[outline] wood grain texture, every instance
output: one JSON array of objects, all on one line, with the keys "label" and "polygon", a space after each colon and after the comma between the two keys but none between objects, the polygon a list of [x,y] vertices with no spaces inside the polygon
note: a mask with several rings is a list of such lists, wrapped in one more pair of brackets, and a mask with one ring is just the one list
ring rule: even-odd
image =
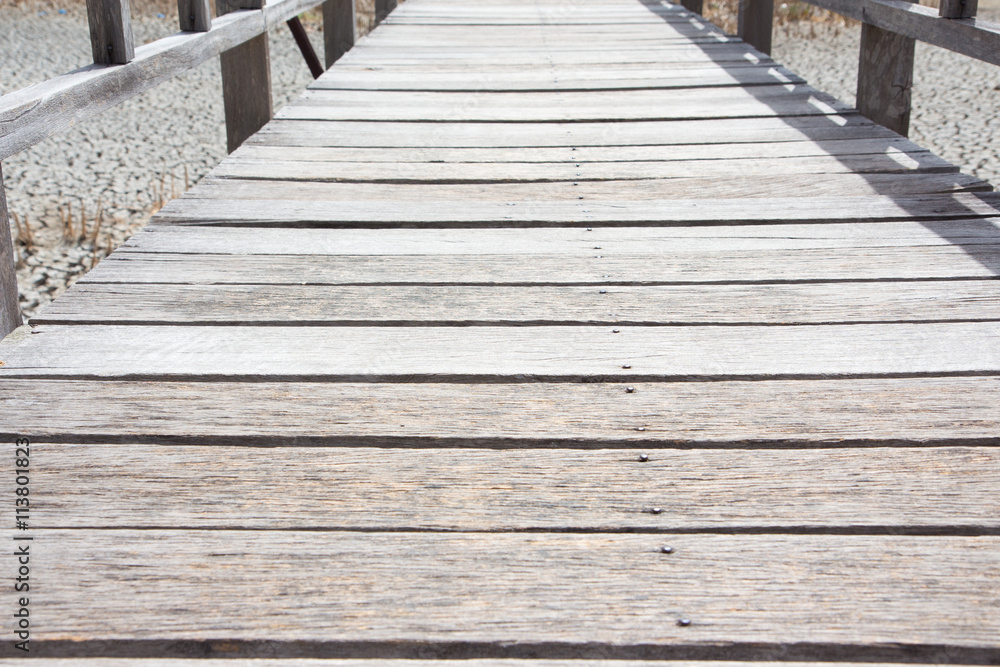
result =
[{"label": "wood grain texture", "polygon": [[820,249],[798,248],[775,250],[752,249],[689,250],[674,255],[618,253],[599,257],[561,253],[518,255],[406,255],[384,256],[307,254],[277,255],[260,254],[114,253],[78,283],[112,283],[323,285],[529,285],[533,284],[610,286],[614,285],[795,283],[813,280],[837,281],[995,278],[1000,272],[1000,245],[940,246],[927,247],[888,247]]},{"label": "wood grain texture", "polygon": [[860,112],[867,117],[904,136],[908,135],[911,101],[915,40],[863,22],[862,29],[857,88],[857,105]]},{"label": "wood grain texture", "polygon": [[[456,667],[742,667],[745,663],[718,661],[707,662],[676,660],[663,661],[649,660],[600,660],[496,659],[448,660]],[[253,667],[375,667],[424,667],[427,663],[418,659],[344,659],[274,658],[270,659],[254,658]],[[107,666],[114,667],[136,665],[140,667],[168,667],[177,663],[172,659],[142,658],[77,658],[71,659],[49,658],[35,658],[33,663],[42,667]],[[904,663],[849,663],[797,662],[790,661],[779,663],[786,667],[903,667]],[[203,667],[232,667],[233,662],[224,658],[210,659],[185,658],[185,662]],[[0,665],[16,665],[15,659],[0,659]]]},{"label": "wood grain texture", "polygon": [[537,93],[439,93],[419,91],[345,91],[307,90],[295,103],[284,106],[277,116],[283,119],[312,120],[445,121],[504,122],[553,122],[573,120],[606,121],[644,120],[680,120],[724,116],[750,118],[764,116],[850,114],[853,110],[836,100],[807,86],[797,86],[795,91],[789,91],[782,85],[743,88],[604,91],[600,98],[572,91]]},{"label": "wood grain texture", "polygon": [[255,200],[267,199],[340,201],[363,200],[413,202],[420,201],[490,200],[497,201],[549,200],[609,200],[623,196],[661,200],[710,198],[733,199],[879,195],[898,196],[960,192],[991,192],[993,186],[972,176],[954,173],[942,174],[910,171],[901,173],[828,173],[819,178],[813,174],[761,174],[728,177],[725,190],[719,191],[718,179],[712,177],[663,179],[525,182],[447,183],[312,182],[308,181],[252,180],[206,177],[185,193],[185,197]]},{"label": "wood grain texture", "polygon": [[[145,444],[34,444],[37,528],[173,528],[290,530],[527,531],[577,532],[855,534],[1000,535],[1000,505],[994,488],[1000,469],[1000,449],[984,447],[889,448],[806,450],[648,450],[641,462],[638,445],[624,449],[470,449],[336,447],[240,448],[235,456],[216,446]],[[176,404],[180,391],[163,386],[166,405]],[[4,492],[13,495],[12,480],[4,480]],[[201,411],[207,402],[204,398],[192,402]],[[412,410],[398,418],[413,419]]]},{"label": "wood grain texture", "polygon": [[12,233],[3,180],[2,166],[0,166],[0,339],[22,324],[22,316],[19,303],[19,298]]},{"label": "wood grain texture", "polygon": [[963,321],[1000,320],[1000,280],[971,281],[776,285],[627,286],[607,288],[567,286],[420,286],[130,285],[96,284],[76,287],[31,319],[31,324],[181,324],[236,323],[324,325],[380,324],[385,325],[538,325],[613,324],[664,325],[693,324],[813,324],[880,322]]},{"label": "wood grain texture", "polygon": [[275,119],[248,141],[255,144],[292,146],[423,147],[620,146],[769,142],[869,138],[887,140],[899,136],[858,114],[842,116],[843,126],[832,122],[825,116],[737,118],[686,120],[682,123],[666,121],[634,121],[626,123],[520,123],[514,124],[446,122],[408,122],[404,126],[365,120],[317,122]]},{"label": "wood grain texture", "polygon": [[740,0],[738,4],[738,20],[737,35],[764,54],[770,54],[771,48],[773,16],[774,11],[773,0]]},{"label": "wood grain texture", "polygon": [[946,18],[972,18],[976,16],[978,8],[978,0],[942,0],[939,6],[939,16]]},{"label": "wood grain texture", "polygon": [[481,327],[377,327],[40,325],[24,336],[10,335],[0,345],[0,377],[97,378],[249,379],[352,381],[426,381],[465,382],[645,380],[654,381],[843,377],[875,377],[1000,374],[1000,322],[906,324],[676,327],[611,326]]},{"label": "wood grain texture", "polygon": [[326,68],[329,69],[338,60],[353,47],[356,41],[356,15],[355,0],[327,0],[322,4],[325,59]]},{"label": "wood grain texture", "polygon": [[206,225],[212,224],[287,227],[510,227],[667,226],[799,223],[917,220],[931,222],[955,219],[1000,217],[1000,200],[996,193],[954,193],[956,194],[895,197],[841,197],[757,198],[749,208],[741,200],[725,199],[714,201],[680,199],[657,201],[628,200],[559,202],[478,202],[414,202],[405,206],[395,202],[361,201],[313,201],[198,199],[176,199],[167,204],[152,222],[155,226]]},{"label": "wood grain texture", "polygon": [[[203,657],[238,657],[263,648],[291,657],[337,653],[391,656],[554,655],[577,657],[723,657],[738,659],[781,651],[790,658],[930,657],[949,650],[964,660],[992,660],[996,652],[988,647],[999,630],[994,616],[984,612],[996,604],[995,578],[1000,575],[996,537],[744,536],[671,536],[674,554],[661,554],[662,536],[639,535],[353,533],[341,532],[152,530],[44,531],[60,551],[39,549],[31,564],[48,587],[36,610],[39,648],[49,655],[90,648],[83,635],[109,655],[145,651],[172,656],[190,640]],[[107,608],[98,628],[77,590],[96,586],[129,603]],[[768,601],[749,605],[742,590],[768,591]],[[178,599],[188,621],[183,626],[163,622],[178,613]],[[691,619],[687,628],[676,624],[679,617]],[[849,609],[852,626],[842,621]]]},{"label": "wood grain texture", "polygon": [[130,62],[135,56],[135,50],[131,22],[129,0],[87,0],[87,10],[93,59],[94,64],[124,64]]}]

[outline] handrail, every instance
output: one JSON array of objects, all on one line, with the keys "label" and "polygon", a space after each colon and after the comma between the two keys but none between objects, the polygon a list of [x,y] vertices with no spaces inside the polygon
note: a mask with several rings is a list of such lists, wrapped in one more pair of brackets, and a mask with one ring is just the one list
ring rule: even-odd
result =
[{"label": "handrail", "polygon": [[[978,0],[942,0],[938,10],[905,0],[801,0],[807,3],[862,22],[857,95],[857,108],[863,115],[905,136],[909,131],[910,99],[915,41],[917,40],[996,65],[1000,65],[1000,25],[975,18]],[[764,53],[770,53],[773,24],[773,0],[739,0],[738,36]]]},{"label": "handrail", "polygon": [[[355,44],[355,0],[279,0],[269,5],[260,0],[217,0],[219,17],[209,22],[208,0],[178,0],[179,22],[183,31],[134,49],[128,0],[87,0],[88,14],[95,63],[0,97],[0,162],[81,121],[88,119],[175,76],[215,56],[221,56],[227,128],[228,147],[230,152],[271,118],[270,74],[266,35],[269,30],[322,3],[327,68]],[[0,339],[21,324],[10,227],[0,168]],[[381,17],[395,8],[396,0],[376,0]]]}]

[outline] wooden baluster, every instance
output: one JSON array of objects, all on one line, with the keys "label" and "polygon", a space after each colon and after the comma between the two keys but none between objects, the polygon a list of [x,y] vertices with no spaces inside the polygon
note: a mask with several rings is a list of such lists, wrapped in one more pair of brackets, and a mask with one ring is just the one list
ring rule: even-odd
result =
[{"label": "wooden baluster", "polygon": [[862,115],[904,136],[908,134],[910,112],[915,40],[864,22],[862,27],[857,89],[857,107]]},{"label": "wooden baluster", "polygon": [[376,19],[376,23],[379,23],[385,19],[397,6],[397,0],[375,0]]},{"label": "wooden baluster", "polygon": [[323,15],[326,68],[331,67],[340,57],[354,46],[356,39],[356,10],[354,0],[328,0],[322,4]]},{"label": "wooden baluster", "polygon": [[22,320],[19,302],[14,253],[7,204],[3,185],[2,166],[0,166],[0,339],[22,324]]},{"label": "wooden baluster", "polygon": [[688,10],[700,15],[703,14],[703,0],[681,0],[681,4]]},{"label": "wooden baluster", "polygon": [[939,16],[945,18],[972,18],[976,16],[978,8],[978,0],[941,0],[939,7]]},{"label": "wooden baluster", "polygon": [[771,54],[773,15],[774,0],[739,0],[738,23],[737,36],[763,53]]},{"label": "wooden baluster", "polygon": [[180,30],[190,32],[208,32],[211,28],[211,14],[209,0],[177,0],[179,22]]},{"label": "wooden baluster", "polygon": [[[227,146],[229,153],[237,149],[244,141],[267,123],[273,116],[268,38],[265,32],[220,55],[227,134]],[[263,9],[264,0],[216,0],[218,16],[240,9]]]},{"label": "wooden baluster", "polygon": [[134,59],[134,44],[131,24],[129,0],[86,0],[94,64],[125,64]]}]

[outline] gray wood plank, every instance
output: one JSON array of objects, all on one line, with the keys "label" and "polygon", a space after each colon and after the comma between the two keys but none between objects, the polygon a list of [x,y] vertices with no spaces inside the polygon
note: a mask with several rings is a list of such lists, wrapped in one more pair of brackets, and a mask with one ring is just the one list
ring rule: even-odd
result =
[{"label": "gray wood plank", "polygon": [[737,35],[764,54],[771,54],[772,33],[774,18],[774,0],[739,0],[738,7]]},{"label": "gray wood plank", "polygon": [[602,91],[600,96],[569,91],[538,93],[443,93],[412,91],[339,91],[307,90],[297,101],[282,108],[277,117],[284,119],[323,120],[545,122],[575,120],[606,121],[691,119],[719,117],[747,117],[798,115],[822,115],[834,118],[856,112],[852,108],[807,86],[796,86],[790,91],[781,85],[742,88]]},{"label": "gray wood plank", "polygon": [[[44,533],[49,546],[32,554],[33,572],[50,585],[37,613],[39,650],[58,656],[70,646],[81,653],[99,643],[103,655],[175,655],[184,648],[200,657],[249,657],[266,650],[291,657],[332,654],[439,657],[507,656],[759,658],[779,651],[790,659],[930,658],[944,652],[968,662],[993,660],[997,651],[989,647],[1000,628],[994,615],[982,613],[997,603],[994,582],[1000,574],[996,537],[734,536],[671,536],[674,553],[661,554],[662,536],[636,535],[353,533],[349,532],[134,530],[55,530]],[[94,585],[131,604],[110,606],[94,625],[91,596],[81,593]],[[175,624],[179,600],[186,600],[184,623]],[[747,600],[762,591],[770,594],[754,605]],[[214,576],[205,576],[206,563],[211,563]]]},{"label": "gray wood plank", "polygon": [[388,325],[523,325],[626,324],[651,325],[703,324],[815,324],[881,322],[968,321],[1000,320],[1000,280],[977,281],[840,283],[789,285],[635,286],[605,288],[568,286],[396,286],[136,285],[78,285],[31,319],[31,324],[180,324],[235,323],[334,325],[377,324]]},{"label": "gray wood plank", "polygon": [[574,255],[579,257],[609,259],[619,256],[660,256],[664,262],[688,252],[707,253],[855,248],[883,249],[898,248],[918,249],[923,246],[963,246],[962,251],[990,251],[1000,240],[1000,217],[922,222],[909,221],[872,223],[724,225],[663,227],[616,227],[572,228],[550,227],[527,230],[515,228],[491,227],[480,229],[304,229],[254,228],[253,233],[233,227],[150,225],[123,244],[121,252],[183,252],[199,254],[334,255],[394,256],[403,255],[430,255],[439,260],[447,256],[503,255],[507,258],[519,255]]},{"label": "gray wood plank", "polygon": [[847,161],[865,155],[892,155],[905,163],[907,157],[930,164],[948,165],[939,158],[932,157],[929,151],[901,137],[890,139],[855,139],[820,141],[728,143],[685,145],[520,147],[366,147],[344,146],[283,146],[251,144],[245,146],[223,162],[237,163],[249,160],[279,160],[359,163],[364,162],[419,162],[478,163],[633,162],[768,159],[768,160],[813,157],[842,157]]},{"label": "gray wood plank", "polygon": [[728,178],[725,190],[720,190],[716,178],[696,178],[589,181],[558,181],[538,183],[471,183],[453,184],[431,183],[362,183],[255,180],[206,177],[184,195],[193,198],[320,200],[441,201],[468,200],[516,201],[527,200],[609,200],[626,194],[631,197],[667,200],[705,198],[784,198],[798,196],[897,196],[959,192],[989,192],[994,188],[986,182],[963,174],[929,174],[912,172],[901,174],[827,174],[818,180],[815,175],[789,174]]},{"label": "gray wood plank", "polygon": [[[273,448],[241,447],[235,456],[218,446],[150,444],[35,444],[33,484],[40,489],[33,528],[190,528],[286,530],[349,529],[479,531],[536,530],[590,532],[694,533],[963,534],[1000,535],[1000,503],[994,485],[1000,470],[1000,448],[957,447],[790,450],[649,450],[641,455],[636,449],[482,449],[289,447],[276,454]],[[225,388],[186,388],[192,407],[222,417],[206,400],[207,389],[229,393]],[[176,406],[182,392],[163,384],[163,402]],[[301,415],[301,395],[294,390],[290,410]],[[60,410],[49,423],[66,423],[73,415]],[[129,395],[132,411],[138,412],[139,391]],[[151,403],[152,386],[143,388],[142,403]],[[123,400],[119,387],[110,387],[112,397]],[[274,460],[281,459],[281,475],[275,475]],[[54,395],[66,396],[65,387],[54,387]],[[411,420],[413,408],[398,418]],[[471,417],[459,411],[455,422]],[[263,391],[276,396],[277,386]]]},{"label": "gray wood plank", "polygon": [[587,181],[604,180],[696,178],[727,178],[763,174],[812,174],[818,177],[831,173],[951,173],[959,171],[957,167],[929,153],[903,153],[767,158],[700,159],[643,161],[519,162],[408,162],[397,161],[359,162],[322,160],[322,149],[307,153],[304,160],[293,159],[298,148],[284,150],[275,148],[258,157],[242,156],[238,159],[223,162],[212,171],[213,176],[223,178],[323,182],[448,183]]},{"label": "gray wood plank", "polygon": [[242,200],[181,198],[168,203],[152,221],[155,226],[182,225],[234,224],[284,226],[374,227],[382,226],[431,227],[514,227],[659,226],[842,222],[863,222],[909,220],[933,221],[1000,216],[1000,196],[995,193],[957,193],[948,195],[931,195],[896,197],[841,197],[755,198],[750,206],[738,199],[702,200],[693,199],[647,200],[504,202],[479,201],[425,202],[331,201]]},{"label": "gray wood plank", "polygon": [[[492,659],[470,659],[466,660],[448,660],[454,667],[746,667],[746,662],[663,660],[600,660]],[[426,667],[426,661],[415,659],[366,659],[254,658],[254,667],[375,667]],[[139,658],[33,658],[33,664],[43,667],[107,666],[112,667],[135,665],[142,667],[169,667],[176,664],[175,659]],[[791,661],[781,663],[787,667],[902,667],[907,663],[848,663],[798,662]],[[185,664],[193,664],[202,667],[231,667],[233,661],[222,658],[185,658]],[[0,665],[15,665],[14,661],[0,658]],[[956,667],[951,664],[944,667]]]},{"label": "gray wood plank", "polygon": [[80,278],[78,284],[95,283],[252,284],[315,285],[523,285],[532,284],[567,285],[614,285],[797,282],[816,280],[897,280],[995,278],[1000,272],[1000,244],[956,245],[815,249],[687,251],[669,255],[617,253],[601,256],[577,256],[566,253],[507,255],[399,255],[381,256],[309,254],[278,255],[116,252],[95,269]]},{"label": "gray wood plank", "polygon": [[588,122],[564,123],[523,123],[511,124],[444,122],[409,122],[404,125],[374,122],[368,120],[315,122],[275,119],[248,141],[255,144],[295,146],[380,146],[389,147],[410,146],[479,147],[668,145],[749,142],[799,141],[864,138],[891,139],[899,136],[857,114],[842,116],[843,126],[832,123],[824,116],[776,117],[671,121],[638,121],[611,124]]},{"label": "gray wood plank", "polygon": [[415,381],[470,382],[636,380],[661,381],[841,377],[882,377],[1000,373],[1000,322],[902,324],[754,326],[689,326],[399,327],[195,326],[40,325],[27,333],[12,332],[0,345],[0,377],[97,378],[308,379],[338,381]]}]

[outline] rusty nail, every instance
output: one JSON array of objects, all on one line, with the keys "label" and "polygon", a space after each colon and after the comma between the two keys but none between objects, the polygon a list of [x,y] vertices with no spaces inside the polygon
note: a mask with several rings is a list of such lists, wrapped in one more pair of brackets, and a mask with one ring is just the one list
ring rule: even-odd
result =
[{"label": "rusty nail", "polygon": [[627,387],[626,388],[626,393],[635,393],[635,388],[631,386]]},{"label": "rusty nail", "polygon": [[4,366],[5,364],[5,362],[4,361],[0,361],[0,366]]},{"label": "rusty nail", "polygon": [[650,459],[649,458],[648,454],[643,453],[639,455],[638,460],[641,462],[646,462]]},{"label": "rusty nail", "polygon": [[670,545],[665,545],[661,547],[660,551],[665,554],[669,554],[673,553],[674,549]]},{"label": "rusty nail", "polygon": [[682,627],[686,627],[690,625],[691,623],[690,619],[685,618],[681,618],[677,620],[677,625]]}]

